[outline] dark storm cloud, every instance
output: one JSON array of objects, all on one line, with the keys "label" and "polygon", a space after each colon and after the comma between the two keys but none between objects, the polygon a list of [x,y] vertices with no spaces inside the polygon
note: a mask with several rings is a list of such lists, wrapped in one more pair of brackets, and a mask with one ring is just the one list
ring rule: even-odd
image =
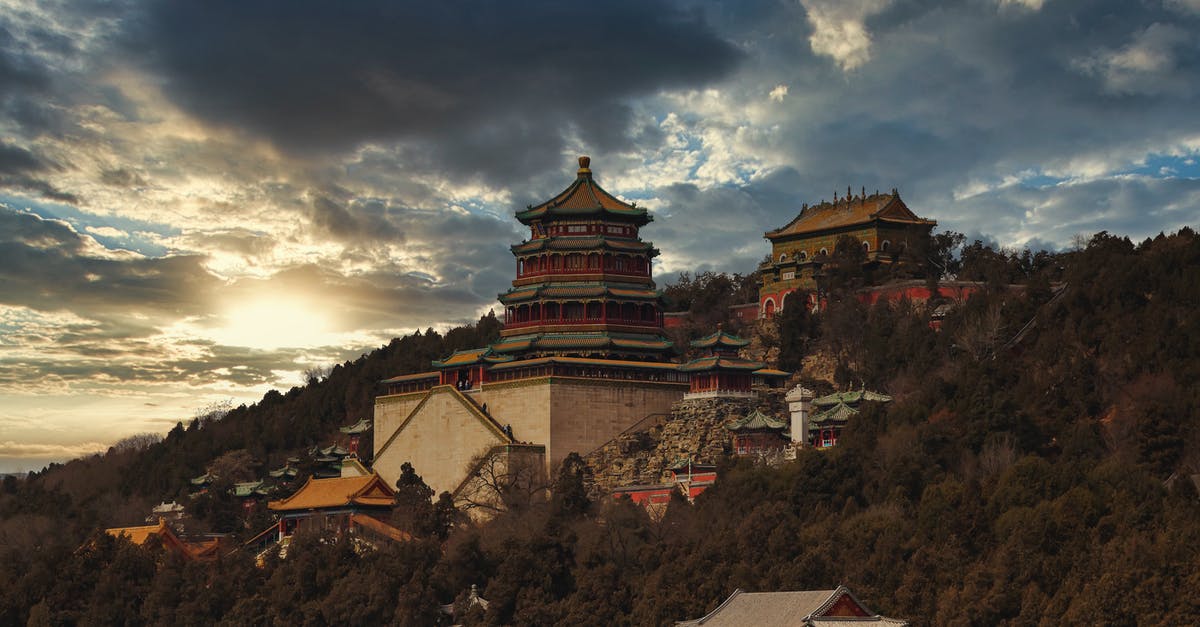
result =
[{"label": "dark storm cloud", "polygon": [[[659,191],[667,205],[655,210],[656,220],[644,233],[677,264],[682,261],[683,270],[705,271],[710,270],[746,273],[752,271],[768,249],[762,242],[762,225],[771,223],[772,213],[756,196],[755,186],[714,188],[702,190],[691,184],[678,184]],[[674,275],[662,277],[661,282],[674,281]]]},{"label": "dark storm cloud", "polygon": [[130,20],[127,43],[134,55],[142,55],[165,76],[168,93],[181,106],[212,123],[251,130],[284,147],[302,152],[338,150],[378,138],[399,137],[426,142],[441,166],[460,173],[497,173],[500,177],[547,166],[561,149],[563,132],[576,132],[588,143],[619,145],[630,120],[624,99],[668,89],[703,84],[728,74],[740,55],[697,16],[664,1],[624,0],[613,2],[542,0],[531,2],[374,2],[328,3],[315,0],[255,3],[196,0],[149,4],[143,16]]},{"label": "dark storm cloud", "polygon": [[[747,70],[735,77],[732,91],[764,93],[776,84],[787,85],[789,92],[774,108],[781,117],[772,141],[781,153],[780,161],[794,167],[791,210],[774,210],[769,229],[794,216],[801,203],[830,199],[834,190],[898,188],[914,210],[960,231],[987,223],[1004,242],[1017,233],[1045,189],[1028,194],[999,213],[985,213],[977,204],[957,198],[976,186],[995,187],[1013,175],[1087,179],[1117,175],[1148,155],[1194,151],[1200,127],[1200,14],[1184,14],[1153,3],[1097,2],[1047,2],[1038,10],[992,2],[896,2],[865,21],[871,38],[869,62],[845,72],[833,58],[815,55],[807,45],[811,25],[794,20],[794,7],[767,13],[748,11],[725,23],[732,39],[753,39]],[[1173,214],[1139,216],[1141,230],[1178,227]],[[1084,208],[1069,216],[1059,215],[1071,225],[1086,219]]]},{"label": "dark storm cloud", "polygon": [[198,256],[177,256],[151,259],[133,255],[114,257],[100,255],[85,238],[65,223],[11,210],[0,205],[0,281],[5,287],[0,293],[0,302],[45,311],[55,311],[68,307],[83,314],[123,316],[138,312],[162,316],[188,315],[202,312],[205,299],[217,282],[201,265],[203,258]]},{"label": "dark storm cloud", "polygon": [[374,242],[379,240],[402,241],[404,236],[389,219],[386,205],[381,201],[372,200],[364,201],[353,199],[343,190],[325,190],[314,195],[310,206],[309,217],[314,227],[333,239],[343,242]]},{"label": "dark storm cloud", "polygon": [[0,188],[12,188],[34,193],[49,199],[65,202],[77,202],[78,198],[72,194],[61,191],[39,175],[60,169],[57,165],[42,158],[22,147],[0,142]]}]

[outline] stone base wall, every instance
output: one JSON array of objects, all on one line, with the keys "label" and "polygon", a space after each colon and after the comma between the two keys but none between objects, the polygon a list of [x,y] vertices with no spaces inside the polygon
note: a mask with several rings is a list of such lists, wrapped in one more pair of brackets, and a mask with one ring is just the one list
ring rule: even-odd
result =
[{"label": "stone base wall", "polygon": [[757,399],[703,399],[683,401],[673,406],[668,419],[643,431],[626,434],[585,457],[592,474],[588,488],[592,498],[603,498],[617,487],[663,483],[665,471],[678,461],[689,458],[695,463],[717,463],[731,454],[731,434],[724,426],[746,416],[756,409],[784,419],[788,416],[783,391],[762,389]]},{"label": "stone base wall", "polygon": [[[480,390],[464,393],[501,428],[510,427],[514,441],[545,446],[545,468],[549,472],[571,452],[586,455],[653,413],[669,413],[687,390],[687,384],[562,377],[545,377],[518,381],[484,384]],[[407,460],[435,491],[454,490],[466,475],[468,462],[482,451],[502,442],[445,386],[426,392],[378,397],[375,408],[375,468],[392,485],[399,476],[401,465]]]}]

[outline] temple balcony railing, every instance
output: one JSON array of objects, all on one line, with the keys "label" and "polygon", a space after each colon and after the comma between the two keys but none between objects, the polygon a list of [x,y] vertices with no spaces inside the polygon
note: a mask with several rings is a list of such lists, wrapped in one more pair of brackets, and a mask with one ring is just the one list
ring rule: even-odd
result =
[{"label": "temple balcony railing", "polygon": [[548,318],[536,320],[506,322],[503,328],[508,329],[522,328],[538,326],[577,325],[608,325],[653,328],[661,327],[660,321],[629,320],[610,318],[588,317],[586,318]]},{"label": "temple balcony railing", "polygon": [[524,279],[554,276],[591,275],[622,277],[645,278],[651,277],[649,271],[603,269],[599,268],[558,268],[518,273],[517,279]]},{"label": "temple balcony railing", "polygon": [[715,398],[756,398],[758,395],[757,391],[749,390],[718,389],[716,390],[709,390],[685,393],[683,399],[688,400]]}]

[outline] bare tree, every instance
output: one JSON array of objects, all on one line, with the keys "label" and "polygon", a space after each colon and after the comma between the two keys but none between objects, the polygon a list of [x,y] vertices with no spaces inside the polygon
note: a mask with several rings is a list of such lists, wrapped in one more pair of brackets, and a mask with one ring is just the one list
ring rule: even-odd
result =
[{"label": "bare tree", "polygon": [[545,470],[543,447],[526,445],[499,445],[474,456],[468,465],[467,477],[454,493],[455,505],[475,518],[491,516],[503,512],[520,510],[546,503],[550,485]]},{"label": "bare tree", "polygon": [[111,446],[111,452],[118,453],[134,452],[143,450],[161,441],[163,436],[160,434],[147,432],[128,436],[119,440]]},{"label": "bare tree", "polygon": [[995,435],[987,440],[982,449],[979,456],[980,467],[985,477],[994,477],[1000,475],[1011,466],[1017,459],[1018,455],[1016,439],[1010,434],[1004,433]]},{"label": "bare tree", "polygon": [[328,378],[332,371],[332,366],[328,365],[314,365],[303,370],[303,375],[304,383],[309,385],[318,383]]},{"label": "bare tree", "polygon": [[966,320],[955,335],[955,342],[958,347],[966,352],[977,361],[981,360],[992,353],[1000,338],[1003,322],[1000,305],[994,304],[982,312]]},{"label": "bare tree", "polygon": [[223,399],[218,401],[214,401],[197,410],[194,416],[195,420],[201,425],[222,420],[233,408],[233,403],[232,399]]}]

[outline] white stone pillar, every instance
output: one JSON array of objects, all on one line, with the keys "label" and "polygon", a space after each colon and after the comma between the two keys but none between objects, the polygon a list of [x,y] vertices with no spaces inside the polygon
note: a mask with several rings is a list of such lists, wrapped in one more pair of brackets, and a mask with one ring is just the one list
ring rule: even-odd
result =
[{"label": "white stone pillar", "polygon": [[807,444],[808,422],[811,410],[811,403],[814,397],[814,392],[805,388],[799,384],[785,395],[791,417],[790,436],[792,443],[800,448]]}]

